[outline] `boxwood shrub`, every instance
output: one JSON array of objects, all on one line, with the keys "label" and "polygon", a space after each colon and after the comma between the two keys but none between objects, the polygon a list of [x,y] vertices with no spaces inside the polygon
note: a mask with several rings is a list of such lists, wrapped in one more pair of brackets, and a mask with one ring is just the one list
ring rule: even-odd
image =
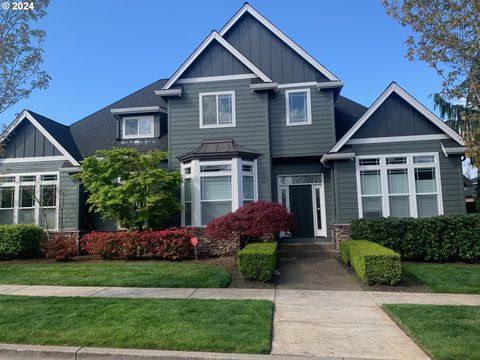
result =
[{"label": "boxwood shrub", "polygon": [[350,263],[350,248],[353,242],[352,240],[344,240],[346,241],[341,241],[339,244],[339,248],[340,256],[343,262],[347,265],[351,264]]},{"label": "boxwood shrub", "polygon": [[348,240],[342,241],[341,246],[344,251],[342,259],[351,265],[361,280],[368,285],[375,284],[381,284],[394,285],[401,280],[401,266],[400,255],[392,250],[372,242],[364,240]]},{"label": "boxwood shrub", "polygon": [[19,224],[17,225],[0,225],[0,258],[6,258],[10,259],[34,257],[40,255],[40,246],[43,230],[35,225]]},{"label": "boxwood shrub", "polygon": [[480,261],[480,214],[465,214],[461,215],[440,216],[428,218],[401,218],[362,219],[353,221],[350,228],[351,239],[366,239],[385,246],[399,252],[404,260],[439,261],[459,261],[476,262]]},{"label": "boxwood shrub", "polygon": [[263,243],[251,243],[237,253],[237,262],[240,272],[244,278],[254,280],[267,281],[271,279],[276,266],[277,252],[277,242],[267,242]]}]

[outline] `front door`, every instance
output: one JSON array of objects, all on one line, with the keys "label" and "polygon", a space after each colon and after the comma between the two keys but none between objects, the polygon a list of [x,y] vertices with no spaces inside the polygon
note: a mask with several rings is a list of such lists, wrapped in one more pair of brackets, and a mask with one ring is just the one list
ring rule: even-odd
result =
[{"label": "front door", "polygon": [[289,185],[289,202],[290,212],[293,213],[296,225],[296,230],[291,234],[295,237],[306,238],[314,237],[314,216],[313,212],[312,189],[312,185]]}]

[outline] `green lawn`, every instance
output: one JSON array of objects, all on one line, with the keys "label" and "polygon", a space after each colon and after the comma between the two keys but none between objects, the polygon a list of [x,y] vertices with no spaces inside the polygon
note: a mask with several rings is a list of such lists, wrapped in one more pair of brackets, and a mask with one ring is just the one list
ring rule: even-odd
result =
[{"label": "green lawn", "polygon": [[0,284],[51,285],[76,286],[135,287],[185,287],[218,288],[227,287],[231,279],[229,272],[224,268],[219,266],[155,261],[110,261],[112,262],[50,263],[0,263]]},{"label": "green lawn", "polygon": [[177,350],[255,353],[269,353],[271,345],[273,304],[269,301],[249,300],[137,299],[27,297],[17,296],[0,296],[0,343],[59,345]]},{"label": "green lawn", "polygon": [[430,288],[435,292],[444,293],[465,293],[480,294],[480,264],[430,264],[420,263],[418,264],[404,264],[402,268],[403,274],[407,277]]},{"label": "green lawn", "polygon": [[434,305],[383,305],[387,312],[396,319],[399,324],[436,360],[480,360],[480,306],[456,306]]}]

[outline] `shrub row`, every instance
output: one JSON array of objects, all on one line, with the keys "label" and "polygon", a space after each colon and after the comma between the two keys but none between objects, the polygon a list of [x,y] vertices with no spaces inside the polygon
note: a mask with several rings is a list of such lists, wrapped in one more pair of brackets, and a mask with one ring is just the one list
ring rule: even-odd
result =
[{"label": "shrub row", "polygon": [[404,260],[441,261],[465,261],[476,262],[480,261],[480,214],[467,214],[463,215],[451,215],[417,219],[411,218],[401,219],[397,218],[363,219],[353,221],[350,227],[351,239],[366,239],[385,246],[399,252]]},{"label": "shrub row", "polygon": [[50,240],[46,242],[43,246],[42,250],[44,254],[47,258],[50,258],[63,261],[70,260],[75,256],[78,255],[78,245],[76,240],[62,233],[52,234]]},{"label": "shrub row", "polygon": [[0,225],[0,258],[7,258],[11,259],[16,258],[27,258],[37,256],[40,254],[40,245],[42,237],[42,229],[34,225],[19,225]]},{"label": "shrub row", "polygon": [[129,258],[148,257],[158,258],[172,260],[179,260],[191,255],[192,246],[190,241],[193,234],[190,229],[172,229],[157,231],[113,232],[93,232],[85,235],[81,241],[81,249],[96,257],[108,259],[116,257],[125,257]]},{"label": "shrub row", "polygon": [[254,280],[267,281],[271,279],[276,266],[277,252],[277,242],[267,242],[263,243],[251,243],[237,253],[237,263],[241,273],[244,278]]},{"label": "shrub row", "polygon": [[400,255],[394,251],[378,244],[363,240],[345,240],[340,243],[340,251],[342,259],[346,264],[350,264],[362,281],[368,285],[375,284],[383,284],[394,285],[401,280],[401,266]]}]

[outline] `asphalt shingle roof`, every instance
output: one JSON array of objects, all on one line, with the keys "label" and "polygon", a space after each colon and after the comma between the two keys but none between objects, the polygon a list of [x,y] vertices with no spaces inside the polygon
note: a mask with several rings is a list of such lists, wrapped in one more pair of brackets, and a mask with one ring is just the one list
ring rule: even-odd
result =
[{"label": "asphalt shingle roof", "polygon": [[338,96],[335,105],[335,119],[336,137],[337,141],[348,131],[367,110],[368,108],[358,103],[343,96]]}]

